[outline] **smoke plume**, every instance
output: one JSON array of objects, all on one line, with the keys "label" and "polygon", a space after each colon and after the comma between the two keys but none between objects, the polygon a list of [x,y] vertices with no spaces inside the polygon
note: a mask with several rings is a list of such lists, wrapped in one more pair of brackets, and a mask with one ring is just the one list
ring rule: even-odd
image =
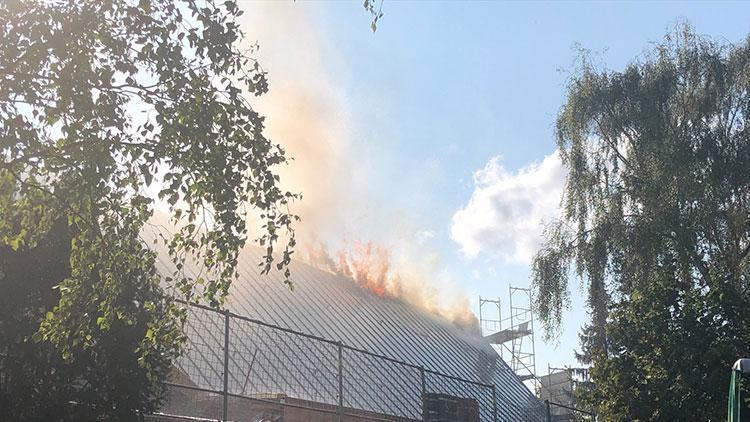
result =
[{"label": "smoke plume", "polygon": [[[462,327],[474,328],[478,326],[465,295],[440,273],[439,260],[425,251],[414,251],[389,233],[393,223],[387,203],[369,189],[377,174],[365,148],[367,140],[354,130],[341,80],[347,73],[335,48],[319,37],[319,31],[311,25],[314,10],[308,4],[289,2],[249,2],[244,5],[246,19],[241,23],[249,41],[260,45],[258,59],[269,76],[270,92],[259,99],[258,111],[266,116],[266,134],[273,140],[281,144],[294,160],[279,172],[286,189],[302,193],[303,199],[293,204],[292,211],[303,219],[297,228],[297,258],[302,258],[318,268],[348,276],[361,286],[379,295],[403,300],[423,310],[443,317]],[[382,237],[377,242],[347,240],[370,237],[374,232]]]}]

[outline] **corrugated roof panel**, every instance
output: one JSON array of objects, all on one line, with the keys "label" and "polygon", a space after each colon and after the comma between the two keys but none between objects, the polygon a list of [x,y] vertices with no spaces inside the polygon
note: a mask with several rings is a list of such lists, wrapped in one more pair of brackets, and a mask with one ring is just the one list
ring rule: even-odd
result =
[{"label": "corrugated roof panel", "polygon": [[[479,336],[463,331],[447,321],[426,313],[398,299],[377,296],[346,277],[325,272],[299,262],[293,262],[291,266],[294,291],[289,291],[278,271],[261,277],[256,264],[261,261],[260,250],[248,248],[241,255],[239,269],[240,277],[231,287],[228,308],[234,313],[289,329],[332,340],[451,376],[496,386],[499,420],[518,421],[538,421],[543,417],[541,404],[512,372],[487,342]],[[259,326],[245,326],[239,321],[233,321],[230,339],[231,391],[237,394],[255,394],[279,392],[332,404],[336,403],[335,369],[338,357],[335,345],[287,335],[284,339],[273,338],[286,333]],[[361,383],[359,388],[349,388],[350,394],[344,396],[351,406],[382,413],[391,413],[406,417],[420,418],[414,380],[420,374],[416,369],[352,353],[347,367],[347,383]],[[221,367],[212,367],[222,362],[215,349],[221,350],[223,329],[211,318],[203,317],[206,321],[204,333],[188,332],[195,349],[188,352],[186,359],[206,362],[199,365],[192,361],[187,367],[202,367],[188,374],[197,385],[220,389]],[[432,374],[429,378],[435,391],[456,394],[454,390],[475,388]],[[289,343],[288,348],[273,347],[282,340]],[[353,367],[357,361],[364,367],[358,371]],[[473,391],[480,398],[488,392]]]}]

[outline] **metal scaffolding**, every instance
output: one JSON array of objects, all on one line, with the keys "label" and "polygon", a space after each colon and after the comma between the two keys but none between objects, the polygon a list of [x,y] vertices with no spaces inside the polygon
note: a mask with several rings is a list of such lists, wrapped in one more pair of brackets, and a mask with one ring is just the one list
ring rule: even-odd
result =
[{"label": "metal scaffolding", "polygon": [[[511,338],[511,349],[512,357],[510,366],[522,380],[536,380],[534,326],[532,304],[532,294],[530,288],[518,288],[510,286],[510,329],[517,334]],[[514,305],[514,297],[517,298]]]},{"label": "metal scaffolding", "polygon": [[[495,333],[502,330],[502,324],[501,303],[500,299],[486,299],[479,296],[479,315],[482,334],[486,336],[486,333]],[[498,312],[496,318],[492,315],[488,316],[488,311],[484,310],[485,306],[491,307],[490,312],[494,311]]]},{"label": "metal scaffolding", "polygon": [[583,421],[596,421],[596,414],[590,410],[579,409],[576,399],[576,390],[589,387],[588,369],[582,368],[553,368],[548,365],[547,375],[536,376],[532,298],[531,289],[509,286],[509,316],[502,318],[502,303],[500,299],[488,299],[479,297],[479,317],[482,334],[493,346],[502,359],[506,361],[515,374],[545,403],[545,421],[556,422]]},{"label": "metal scaffolding", "polygon": [[[509,317],[502,319],[501,300],[479,298],[479,308],[480,324],[485,338],[492,344],[499,355],[503,358],[518,377],[524,381],[530,381],[533,385],[531,390],[536,390],[538,381],[536,377],[534,336],[534,326],[532,304],[532,289],[509,286]],[[490,307],[493,312],[489,314],[485,307]],[[497,320],[494,316],[495,308],[497,312]]]}]

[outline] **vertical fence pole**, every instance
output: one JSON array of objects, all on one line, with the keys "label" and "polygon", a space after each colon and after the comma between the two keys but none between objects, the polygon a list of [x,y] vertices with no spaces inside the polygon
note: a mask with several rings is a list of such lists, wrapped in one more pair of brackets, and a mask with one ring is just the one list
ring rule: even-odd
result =
[{"label": "vertical fence pole", "polygon": [[225,321],[224,334],[224,354],[223,377],[223,421],[228,421],[228,390],[229,368],[229,352],[230,318],[230,314],[228,308],[224,312]]},{"label": "vertical fence pole", "polygon": [[337,410],[339,422],[341,422],[343,415],[343,347],[341,341],[337,342],[338,356],[338,406]]},{"label": "vertical fence pole", "polygon": [[421,386],[422,408],[422,420],[425,421],[427,416],[426,403],[426,380],[424,367],[420,365],[419,370],[420,370]]},{"label": "vertical fence pole", "polygon": [[497,410],[496,391],[496,387],[493,383],[492,390],[492,401],[493,407],[492,411],[493,415],[493,421],[496,422],[498,421],[497,416]]},{"label": "vertical fence pole", "polygon": [[551,422],[551,408],[549,400],[545,400],[544,402],[545,406],[545,421],[547,422]]}]

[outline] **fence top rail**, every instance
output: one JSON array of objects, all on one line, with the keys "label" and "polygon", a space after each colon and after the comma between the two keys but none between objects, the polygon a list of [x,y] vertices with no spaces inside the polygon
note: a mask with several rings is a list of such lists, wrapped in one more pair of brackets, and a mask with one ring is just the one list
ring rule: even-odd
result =
[{"label": "fence top rail", "polygon": [[586,414],[590,416],[595,416],[597,415],[593,412],[584,410],[566,405],[549,401],[547,402],[551,405],[554,406],[581,413]]},{"label": "fence top rail", "polygon": [[388,361],[418,370],[424,370],[423,366],[416,365],[396,359],[358,348],[341,343],[341,347],[345,349],[364,354],[380,359]]},{"label": "fence top rail", "polygon": [[227,309],[223,310],[216,309],[209,306],[176,298],[176,302],[187,306],[194,307],[217,314],[224,315],[241,320],[296,335],[323,342],[357,352],[388,361],[439,376],[454,380],[488,388],[495,388],[494,384],[488,384],[470,380],[428,369],[422,366],[409,363],[370,351],[345,344],[341,341],[337,341],[272,324],[259,320],[234,313]]},{"label": "fence top rail", "polygon": [[223,391],[206,388],[190,385],[180,384],[167,381],[163,383],[164,385],[182,388],[190,390],[202,392],[215,394],[219,395],[223,394]]},{"label": "fence top rail", "polygon": [[242,320],[259,325],[293,334],[327,343],[338,346],[339,342],[325,338],[283,327],[234,313],[228,310],[219,310],[206,305],[193,302],[188,302],[181,299],[175,299],[176,302],[184,305],[201,309],[223,315],[227,315],[230,317]]}]

